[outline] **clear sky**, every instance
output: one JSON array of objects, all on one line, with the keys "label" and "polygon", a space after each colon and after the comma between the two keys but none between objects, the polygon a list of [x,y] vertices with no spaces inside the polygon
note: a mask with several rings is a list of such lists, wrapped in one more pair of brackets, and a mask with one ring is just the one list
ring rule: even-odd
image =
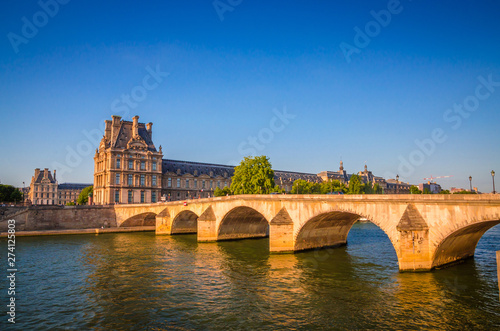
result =
[{"label": "clear sky", "polygon": [[349,173],[362,170],[365,162],[375,175],[391,177],[398,173],[402,180],[417,184],[430,176],[454,176],[437,181],[444,187],[469,187],[469,176],[473,177],[472,184],[484,192],[492,191],[491,169],[500,171],[500,2],[492,1],[286,1],[214,0],[200,1],[22,1],[2,0],[0,15],[0,183],[19,186],[30,181],[35,168],[58,168],[58,181],[91,183],[93,179],[93,156],[104,120],[114,114],[123,115],[126,121],[139,114],[141,122],[153,122],[153,139],[157,147],[162,145],[165,158],[225,164],[236,163],[248,153],[268,155],[275,169],[317,173],[323,170],[337,170],[340,159]]}]

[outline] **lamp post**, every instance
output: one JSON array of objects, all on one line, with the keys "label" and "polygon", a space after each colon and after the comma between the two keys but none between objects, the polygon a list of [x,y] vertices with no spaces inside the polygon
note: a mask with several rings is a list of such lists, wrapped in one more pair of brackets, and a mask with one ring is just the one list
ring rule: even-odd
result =
[{"label": "lamp post", "polygon": [[472,176],[469,176],[470,186],[470,191],[472,194]]},{"label": "lamp post", "polygon": [[400,193],[399,192],[399,185],[398,187],[399,181],[399,176],[397,173],[396,180],[396,194]]},{"label": "lamp post", "polygon": [[491,172],[493,184],[493,194],[496,194],[495,187],[494,177],[495,175],[495,171],[492,170]]}]

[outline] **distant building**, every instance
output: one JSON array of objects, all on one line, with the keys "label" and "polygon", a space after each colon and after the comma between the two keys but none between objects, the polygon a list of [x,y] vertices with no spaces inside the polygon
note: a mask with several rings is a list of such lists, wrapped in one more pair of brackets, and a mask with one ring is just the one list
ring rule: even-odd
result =
[{"label": "distant building", "polygon": [[427,190],[428,191],[432,194],[437,194],[441,193],[442,189],[440,185],[436,183],[432,182],[427,182],[429,183],[422,183],[418,185],[419,190],[420,190],[423,192]]},{"label": "distant building", "polygon": [[57,182],[55,176],[55,169],[53,177],[51,173],[46,167],[43,172],[38,168],[36,168],[30,184],[29,198],[32,204],[39,205],[58,205],[57,186]]},{"label": "distant building", "polygon": [[42,171],[38,168],[37,168],[34,175],[31,180],[30,187],[22,190],[27,194],[25,201],[26,202],[36,205],[54,205],[65,204],[68,202],[76,202],[77,199],[82,189],[93,184],[84,184],[68,183],[58,184],[56,177],[56,170],[54,170],[53,176],[51,172],[47,167]]},{"label": "distant building", "polygon": [[386,185],[383,192],[386,194],[409,194],[410,192],[411,184],[402,182],[398,180],[394,179],[387,179],[386,181],[385,179]]},{"label": "distant building", "polygon": [[76,203],[77,199],[79,195],[83,189],[89,186],[92,186],[92,184],[70,183],[64,183],[58,185],[58,203],[64,205],[65,205],[70,202],[72,202]]}]

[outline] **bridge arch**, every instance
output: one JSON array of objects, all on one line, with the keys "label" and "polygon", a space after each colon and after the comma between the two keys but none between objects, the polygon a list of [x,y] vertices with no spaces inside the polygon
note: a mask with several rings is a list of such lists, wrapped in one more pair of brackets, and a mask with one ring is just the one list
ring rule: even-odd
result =
[{"label": "bridge arch", "polygon": [[496,225],[500,224],[500,220],[488,220],[466,225],[456,230],[446,236],[438,245],[433,255],[432,262],[432,268],[441,266],[465,259],[474,255],[475,249],[480,239],[488,230]]},{"label": "bridge arch", "polygon": [[152,212],[145,212],[133,216],[127,219],[120,224],[119,227],[128,227],[147,226],[155,226],[156,224],[156,214]]},{"label": "bridge arch", "polygon": [[244,206],[240,206],[232,209],[224,215],[218,227],[217,240],[224,240],[265,237],[269,236],[269,222],[260,212],[250,207]]},{"label": "bridge arch", "polygon": [[197,223],[198,215],[192,211],[188,210],[184,210],[177,214],[172,222],[171,234],[182,234],[197,233]]}]

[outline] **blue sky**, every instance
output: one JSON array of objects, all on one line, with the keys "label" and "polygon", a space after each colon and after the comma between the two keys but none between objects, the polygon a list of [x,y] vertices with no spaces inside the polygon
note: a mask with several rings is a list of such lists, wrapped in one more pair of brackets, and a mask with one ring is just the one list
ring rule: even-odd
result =
[{"label": "blue sky", "polygon": [[[448,175],[453,177],[437,181],[445,187],[469,187],[469,175],[480,191],[491,192],[491,170],[500,171],[500,28],[498,24],[500,5],[497,1],[460,2],[454,1],[319,1],[125,1],[59,1],[40,1],[47,9],[38,2],[6,0],[0,11],[0,111],[2,122],[0,145],[0,180],[2,184],[21,185],[30,181],[34,168],[57,167],[59,182],[92,182],[95,141],[104,120],[117,113],[127,119],[139,114],[141,122],[153,122],[153,138],[156,145],[162,145],[165,158],[226,164],[238,162],[247,153],[268,154],[275,169],[317,173],[323,170],[337,170],[341,158],[350,173],[362,170],[365,162],[375,175],[391,177],[398,173],[403,180],[418,184],[426,177]],[[357,49],[345,56],[343,49]],[[160,72],[154,81],[150,71]],[[127,104],[126,95],[134,96]]]}]

